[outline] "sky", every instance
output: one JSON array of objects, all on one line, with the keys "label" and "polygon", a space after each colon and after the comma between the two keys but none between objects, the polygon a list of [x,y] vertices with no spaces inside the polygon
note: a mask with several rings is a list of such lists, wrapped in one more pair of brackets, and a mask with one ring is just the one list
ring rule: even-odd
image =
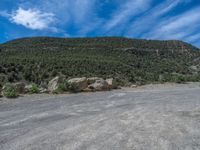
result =
[{"label": "sky", "polygon": [[122,36],[132,38],[146,39],[171,40],[182,40],[190,43],[200,48],[200,0],[0,0],[0,43],[14,39],[23,37],[42,36],[69,37],[85,37],[108,36]]}]

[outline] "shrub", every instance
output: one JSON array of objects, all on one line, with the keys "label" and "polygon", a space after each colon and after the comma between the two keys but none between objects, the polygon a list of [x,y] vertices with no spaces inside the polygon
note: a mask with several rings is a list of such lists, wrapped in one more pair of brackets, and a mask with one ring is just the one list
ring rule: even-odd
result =
[{"label": "shrub", "polygon": [[186,81],[185,77],[183,75],[179,75],[175,77],[175,82],[178,83],[185,83]]},{"label": "shrub", "polygon": [[30,90],[30,93],[35,94],[39,93],[39,89],[38,85],[33,83]]},{"label": "shrub", "polygon": [[18,95],[17,90],[15,86],[10,84],[8,84],[4,86],[3,91],[2,90],[3,96],[4,96],[8,98],[16,98]]}]

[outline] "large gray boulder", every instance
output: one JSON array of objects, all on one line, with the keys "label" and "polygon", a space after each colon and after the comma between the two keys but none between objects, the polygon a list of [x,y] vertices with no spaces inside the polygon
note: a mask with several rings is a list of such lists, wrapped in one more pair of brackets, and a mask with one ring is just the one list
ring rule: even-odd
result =
[{"label": "large gray boulder", "polygon": [[56,76],[58,77],[53,78],[50,82],[49,80],[48,86],[48,90],[51,94],[52,93],[57,90],[59,86],[64,80],[64,78],[62,77]]},{"label": "large gray boulder", "polygon": [[88,84],[87,83],[87,78],[83,77],[81,78],[73,78],[69,80],[68,79],[69,86],[70,84],[71,90],[72,90],[76,92],[78,92],[82,91],[87,88]]},{"label": "large gray boulder", "polygon": [[105,80],[101,79],[100,80],[96,80],[95,83],[89,85],[88,88],[93,90],[94,91],[102,91],[109,90],[110,89],[108,84]]}]

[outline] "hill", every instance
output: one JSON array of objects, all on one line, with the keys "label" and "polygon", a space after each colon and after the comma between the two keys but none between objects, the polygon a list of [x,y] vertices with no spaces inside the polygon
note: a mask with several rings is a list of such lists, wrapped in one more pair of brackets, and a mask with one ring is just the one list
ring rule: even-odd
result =
[{"label": "hill", "polygon": [[84,76],[89,77],[96,76],[105,78],[113,77],[122,85],[127,84],[130,82],[134,83],[165,82],[200,81],[199,75],[200,55],[199,49],[185,42],[173,40],[169,41],[143,40],[125,38],[115,37],[87,38],[61,38],[39,37],[34,37],[32,38],[27,38],[19,39],[7,42],[0,45],[0,84],[7,82],[15,82],[23,80],[45,85],[51,78],[61,74],[69,77],[80,77]]}]

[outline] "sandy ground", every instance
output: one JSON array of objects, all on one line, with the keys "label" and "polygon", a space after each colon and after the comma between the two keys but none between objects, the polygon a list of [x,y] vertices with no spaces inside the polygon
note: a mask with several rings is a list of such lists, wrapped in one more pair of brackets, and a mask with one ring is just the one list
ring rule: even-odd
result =
[{"label": "sandy ground", "polygon": [[192,83],[179,85],[175,84],[155,85],[149,85],[137,88],[138,89],[124,88],[116,91],[92,93],[83,93],[67,95],[34,95],[21,97],[17,99],[10,99],[0,98],[0,150],[200,150],[200,83]]}]

